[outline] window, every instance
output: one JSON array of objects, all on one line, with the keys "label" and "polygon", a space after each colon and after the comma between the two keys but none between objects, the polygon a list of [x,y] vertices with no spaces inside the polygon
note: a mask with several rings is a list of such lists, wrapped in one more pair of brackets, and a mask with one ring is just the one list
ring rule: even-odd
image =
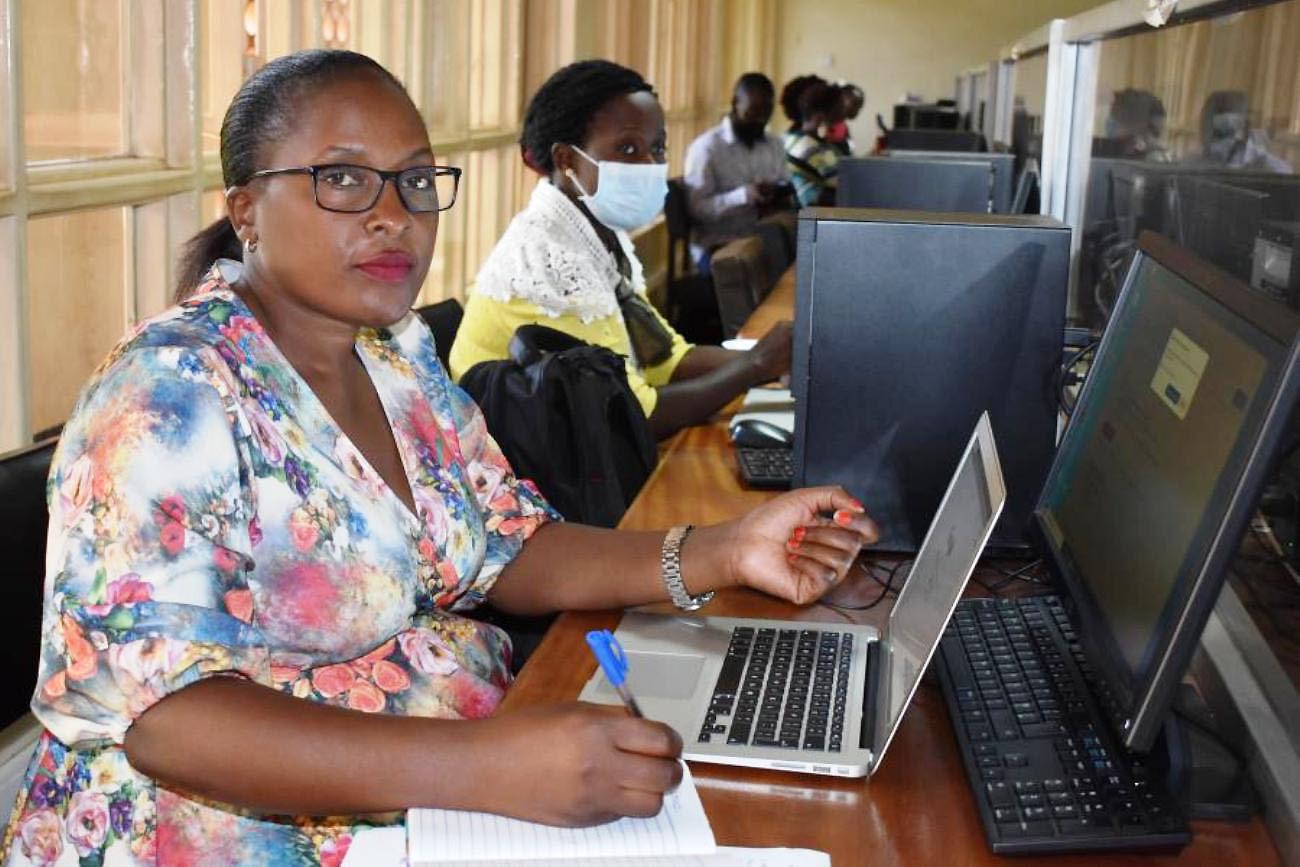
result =
[{"label": "window", "polygon": [[122,0],[87,3],[76,0],[28,0],[21,4],[23,53],[21,59],[25,110],[24,131],[27,160],[41,161],[118,155],[125,151],[123,64],[126,29]]},{"label": "window", "polygon": [[129,208],[109,207],[31,219],[27,228],[28,297],[27,312],[27,367],[29,382],[41,386],[28,388],[27,417],[34,432],[64,422],[86,377],[121,336],[129,321],[126,287],[126,254],[130,221]]},{"label": "window", "polygon": [[1220,17],[1108,39],[1100,43],[1090,159],[1083,211],[1078,287],[1083,317],[1092,324],[1105,321],[1139,234],[1146,229],[1164,234],[1242,281],[1294,305],[1300,301],[1297,268],[1291,266],[1297,243],[1294,227],[1300,218],[1300,188],[1292,176],[1300,164],[1300,0],[1291,0]]}]

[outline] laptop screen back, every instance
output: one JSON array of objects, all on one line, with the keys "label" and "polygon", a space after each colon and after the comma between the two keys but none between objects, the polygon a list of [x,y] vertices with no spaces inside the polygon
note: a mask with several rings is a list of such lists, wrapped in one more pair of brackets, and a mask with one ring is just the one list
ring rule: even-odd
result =
[{"label": "laptop screen back", "polygon": [[885,642],[883,682],[886,700],[874,743],[879,745],[872,765],[875,771],[896,729],[973,570],[1005,502],[1005,489],[987,415],[981,418],[911,568],[905,584],[890,615]]}]

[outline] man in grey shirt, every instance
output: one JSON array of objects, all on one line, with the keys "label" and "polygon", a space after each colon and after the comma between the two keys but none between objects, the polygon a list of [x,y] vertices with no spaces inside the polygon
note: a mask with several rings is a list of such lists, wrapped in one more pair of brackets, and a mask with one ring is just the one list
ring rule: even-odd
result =
[{"label": "man in grey shirt", "polygon": [[788,204],[790,190],[784,149],[780,138],[766,133],[766,127],[774,108],[775,94],[772,82],[764,74],[751,72],[741,76],[734,87],[731,111],[718,125],[706,131],[692,142],[686,153],[684,182],[688,190],[692,229],[691,254],[700,271],[708,274],[711,251],[731,240],[752,234],[760,216]]}]

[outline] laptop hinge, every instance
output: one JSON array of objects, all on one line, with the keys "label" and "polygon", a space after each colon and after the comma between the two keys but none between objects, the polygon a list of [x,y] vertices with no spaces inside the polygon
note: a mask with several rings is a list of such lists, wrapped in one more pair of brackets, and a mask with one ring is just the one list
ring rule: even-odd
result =
[{"label": "laptop hinge", "polygon": [[870,749],[874,754],[877,745],[873,742],[876,728],[876,717],[878,710],[880,691],[879,673],[882,641],[877,640],[869,642],[867,649],[866,675],[862,698],[862,720],[859,739],[859,748]]}]

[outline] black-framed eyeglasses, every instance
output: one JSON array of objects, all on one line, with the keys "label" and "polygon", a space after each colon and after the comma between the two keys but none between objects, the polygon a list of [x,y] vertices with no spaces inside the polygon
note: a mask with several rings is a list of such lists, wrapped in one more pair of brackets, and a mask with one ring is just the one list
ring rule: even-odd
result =
[{"label": "black-framed eyeglasses", "polygon": [[392,180],[403,204],[412,213],[425,213],[446,210],[454,204],[462,171],[458,166],[419,166],[396,171],[386,171],[360,165],[337,163],[255,171],[248,179],[285,174],[307,174],[312,177],[316,205],[325,210],[344,213],[358,213],[370,210],[378,202],[386,182]]}]

